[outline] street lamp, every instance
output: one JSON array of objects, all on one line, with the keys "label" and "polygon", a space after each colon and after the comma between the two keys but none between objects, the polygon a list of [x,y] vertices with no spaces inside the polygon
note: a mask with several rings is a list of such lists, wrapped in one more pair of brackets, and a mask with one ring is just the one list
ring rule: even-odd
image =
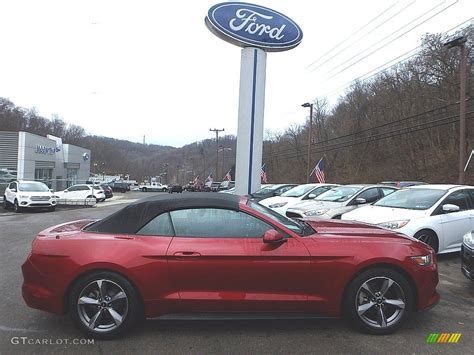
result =
[{"label": "street lamp", "polygon": [[229,147],[226,147],[220,146],[218,150],[218,152],[222,152],[222,173],[221,175],[223,180],[224,178],[225,160],[225,151],[230,151],[233,149]]},{"label": "street lamp", "polygon": [[467,40],[464,36],[461,36],[456,38],[445,43],[444,45],[448,48],[460,47],[460,126],[459,149],[459,184],[465,184],[465,176],[464,167],[466,151],[466,116],[465,118],[466,110],[466,59],[465,44]]},{"label": "street lamp", "polygon": [[307,159],[307,163],[306,182],[309,183],[310,165],[311,144],[312,138],[312,127],[313,107],[313,103],[307,103],[309,102],[302,104],[301,106],[306,108],[310,108],[309,126],[308,139],[308,146]]},{"label": "street lamp", "polygon": [[213,128],[215,129],[209,129],[209,131],[215,132],[216,136],[216,172],[215,181],[219,181],[218,178],[218,154],[219,146],[218,142],[219,138],[219,133],[224,131],[226,130],[224,128],[220,129]]}]

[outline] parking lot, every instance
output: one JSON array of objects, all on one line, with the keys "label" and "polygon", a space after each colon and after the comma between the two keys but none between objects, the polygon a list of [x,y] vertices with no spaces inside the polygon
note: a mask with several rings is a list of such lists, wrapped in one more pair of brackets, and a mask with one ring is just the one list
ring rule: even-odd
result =
[{"label": "parking lot", "polygon": [[[387,336],[371,336],[356,332],[343,321],[332,319],[310,320],[250,320],[228,321],[185,321],[147,320],[123,339],[111,341],[96,341],[92,344],[71,344],[77,339],[83,339],[82,333],[75,329],[67,316],[59,316],[31,309],[26,306],[21,295],[22,276],[20,267],[27,256],[36,233],[45,228],[63,222],[85,218],[101,218],[121,208],[124,204],[155,193],[131,192],[117,195],[114,199],[100,204],[96,207],[73,209],[58,208],[56,212],[29,212],[18,214],[10,212],[0,212],[0,285],[3,297],[0,307],[0,354],[33,352],[70,353],[119,353],[146,352],[179,354],[188,353],[204,354],[253,353],[410,353],[472,353],[474,328],[474,283],[466,279],[460,271],[460,260],[457,253],[439,256],[440,282],[438,288],[441,298],[440,303],[430,311],[418,313],[397,333]],[[463,333],[458,344],[427,344],[426,339],[430,333]]]}]

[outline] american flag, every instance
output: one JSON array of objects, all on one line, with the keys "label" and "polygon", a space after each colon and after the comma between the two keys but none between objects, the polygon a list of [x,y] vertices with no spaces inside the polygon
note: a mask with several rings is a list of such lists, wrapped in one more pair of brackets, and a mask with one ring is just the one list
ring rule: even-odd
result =
[{"label": "american flag", "polygon": [[207,178],[206,178],[205,182],[211,182],[212,184],[213,180],[213,177],[211,172]]},{"label": "american flag", "polygon": [[193,186],[194,186],[198,185],[199,181],[199,175],[197,175],[194,180],[193,182]]},{"label": "american flag", "polygon": [[267,177],[266,168],[266,164],[264,163],[261,168],[261,182],[263,183],[267,183]]},{"label": "american flag", "polygon": [[229,181],[230,181],[232,180],[231,171],[230,169],[225,176],[225,179]]},{"label": "american flag", "polygon": [[322,157],[317,164],[311,173],[310,176],[314,173],[316,178],[319,183],[325,183],[324,162]]}]

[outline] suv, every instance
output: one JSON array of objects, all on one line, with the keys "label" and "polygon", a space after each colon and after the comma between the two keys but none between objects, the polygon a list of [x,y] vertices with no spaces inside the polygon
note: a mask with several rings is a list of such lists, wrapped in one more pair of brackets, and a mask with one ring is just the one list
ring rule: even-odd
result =
[{"label": "suv", "polygon": [[106,197],[104,192],[101,187],[97,185],[77,184],[70,187],[63,191],[57,191],[56,194],[60,199],[71,200],[84,200],[90,198],[95,198],[96,202],[105,201]]},{"label": "suv", "polygon": [[46,208],[54,212],[56,205],[56,199],[54,195],[50,190],[47,185],[41,182],[33,181],[14,181],[9,184],[4,193],[3,202],[5,210],[12,206],[15,212],[20,212],[24,209],[29,208]]}]

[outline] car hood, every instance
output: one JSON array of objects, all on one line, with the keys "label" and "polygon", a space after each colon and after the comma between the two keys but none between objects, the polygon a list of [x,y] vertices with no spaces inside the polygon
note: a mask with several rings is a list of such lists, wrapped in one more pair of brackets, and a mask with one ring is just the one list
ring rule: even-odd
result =
[{"label": "car hood", "polygon": [[20,191],[18,193],[19,195],[34,196],[46,196],[50,197],[54,194],[52,192],[48,191],[29,192]]},{"label": "car hood", "polygon": [[307,221],[316,232],[316,234],[312,236],[316,238],[322,234],[328,235],[333,235],[336,237],[378,237],[405,240],[416,241],[416,239],[407,236],[393,231],[384,229],[376,226],[358,222],[337,220],[321,219],[314,217],[308,217],[303,219]]},{"label": "car hood", "polygon": [[416,210],[396,208],[389,207],[375,206],[371,205],[358,208],[343,215],[341,219],[348,220],[353,220],[373,224],[377,224],[385,222],[400,220],[410,220],[425,217],[427,212],[424,210]]},{"label": "car hood", "polygon": [[289,203],[293,203],[299,201],[298,198],[294,197],[274,196],[276,197],[272,197],[264,199],[258,202],[261,204],[268,207],[269,205],[273,205],[273,204],[286,202]]},{"label": "car hood", "polygon": [[304,201],[294,204],[291,208],[292,210],[305,211],[315,210],[328,209],[332,209],[344,206],[344,203],[340,202],[320,201],[316,200],[313,200],[309,201]]}]

